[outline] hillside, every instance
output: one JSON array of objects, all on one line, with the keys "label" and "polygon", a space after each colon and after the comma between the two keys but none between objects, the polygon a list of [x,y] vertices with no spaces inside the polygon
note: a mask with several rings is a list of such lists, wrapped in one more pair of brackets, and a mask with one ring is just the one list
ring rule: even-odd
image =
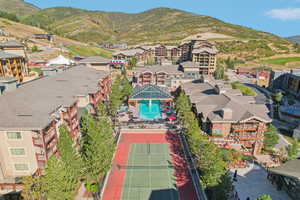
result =
[{"label": "hillside", "polygon": [[[90,11],[79,9],[63,7],[56,7],[52,8],[44,9],[24,18],[22,22],[28,24],[39,27],[59,35],[90,44],[108,42],[113,43],[122,42],[130,45],[158,43],[171,44],[180,44],[185,39],[192,35],[211,33],[217,36],[209,40],[215,41],[221,53],[227,56],[240,57],[246,60],[253,60],[258,58],[272,56],[278,54],[289,53],[293,53],[295,50],[292,44],[287,40],[271,34],[236,25],[229,24],[214,18],[207,16],[199,15],[179,10],[166,8],[158,8],[139,13],[133,14],[114,12],[110,12]],[[223,35],[218,39],[217,35]]]},{"label": "hillside", "polygon": [[[30,59],[47,59],[55,57],[62,53],[66,55],[67,53],[71,56],[77,55],[86,56],[92,56],[99,55],[111,58],[111,52],[92,46],[87,46],[83,43],[67,38],[59,36],[55,36],[54,42],[52,43],[46,40],[40,40],[32,38],[32,34],[43,33],[47,33],[42,29],[31,26],[8,20],[9,19],[0,18],[0,42],[11,40],[17,40],[23,42],[27,48],[27,52]],[[40,51],[32,53],[30,51],[33,46],[37,46]]]},{"label": "hillside", "polygon": [[160,41],[174,43],[178,42],[190,35],[206,32],[220,33],[240,39],[265,39],[269,41],[274,41],[286,43],[285,40],[273,35],[266,33],[239,26],[228,24],[214,18],[186,12],[180,10],[165,8],[158,8],[135,14],[130,14],[115,12],[106,12],[90,11],[72,8],[60,7],[56,7],[42,10],[34,14],[29,16],[22,21],[25,23],[45,28],[72,38],[87,42],[121,41],[133,44],[144,42],[158,42]]},{"label": "hillside", "polygon": [[23,1],[24,0],[0,0],[0,11],[4,11],[10,13],[14,13],[19,16],[22,16],[31,14],[36,12],[40,9],[39,8],[33,5]]},{"label": "hillside", "polygon": [[298,43],[300,44],[300,35],[296,36],[294,36],[286,38],[287,40],[291,42]]}]

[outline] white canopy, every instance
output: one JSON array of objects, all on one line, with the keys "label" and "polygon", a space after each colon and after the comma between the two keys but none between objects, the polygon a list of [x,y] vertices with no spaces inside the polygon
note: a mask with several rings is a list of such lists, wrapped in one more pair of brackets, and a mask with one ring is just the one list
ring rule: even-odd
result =
[{"label": "white canopy", "polygon": [[59,55],[59,56],[55,58],[48,61],[47,66],[56,65],[70,65],[74,63],[75,62],[69,59],[64,57],[65,56]]}]

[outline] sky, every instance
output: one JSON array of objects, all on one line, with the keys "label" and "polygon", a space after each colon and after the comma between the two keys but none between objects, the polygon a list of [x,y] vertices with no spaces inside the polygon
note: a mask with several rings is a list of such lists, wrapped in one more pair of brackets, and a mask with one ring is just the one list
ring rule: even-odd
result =
[{"label": "sky", "polygon": [[131,13],[135,13],[147,10],[152,8],[163,7],[174,8],[191,12],[196,14],[205,15],[217,18],[221,20],[229,23],[241,25],[259,30],[269,32],[284,37],[298,35],[300,35],[300,0],[24,0],[41,8],[46,8],[50,7],[63,6],[79,8],[91,10],[108,11],[117,11]]}]

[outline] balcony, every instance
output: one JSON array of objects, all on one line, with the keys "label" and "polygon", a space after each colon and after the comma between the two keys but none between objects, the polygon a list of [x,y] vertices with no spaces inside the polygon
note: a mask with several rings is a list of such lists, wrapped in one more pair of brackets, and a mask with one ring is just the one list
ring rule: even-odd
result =
[{"label": "balcony", "polygon": [[44,154],[36,153],[36,157],[38,162],[46,162],[46,159]]},{"label": "balcony", "polygon": [[231,132],[241,132],[246,131],[244,132],[254,131],[254,133],[257,129],[257,126],[255,125],[232,125],[232,129],[233,131]]},{"label": "balcony", "polygon": [[33,145],[40,147],[43,147],[43,143],[41,139],[39,138],[32,137],[34,138],[32,138],[33,140]]}]

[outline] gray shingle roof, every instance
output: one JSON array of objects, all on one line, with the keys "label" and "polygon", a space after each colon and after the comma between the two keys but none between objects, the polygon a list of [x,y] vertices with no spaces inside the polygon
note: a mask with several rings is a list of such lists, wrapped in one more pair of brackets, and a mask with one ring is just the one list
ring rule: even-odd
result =
[{"label": "gray shingle roof", "polygon": [[165,88],[154,85],[145,85],[143,86],[137,86],[134,88],[134,92],[130,95],[129,99],[168,99],[173,97],[171,95]]},{"label": "gray shingle roof", "polygon": [[0,98],[0,108],[1,112],[0,121],[0,130],[31,130],[35,129],[39,130],[45,127],[51,121],[51,113],[61,106],[71,106],[76,100],[76,95],[85,95],[96,92],[98,89],[98,81],[110,74],[105,71],[98,71],[94,69],[80,66],[76,66],[67,70],[64,72],[51,76],[42,78],[22,85],[15,91],[4,93]]},{"label": "gray shingle roof", "polygon": [[108,64],[111,60],[104,58],[100,56],[91,56],[93,57],[88,57],[81,60],[78,62],[83,64],[90,63],[106,63]]},{"label": "gray shingle roof", "polygon": [[141,49],[128,49],[130,50],[125,50],[117,52],[113,54],[114,56],[117,55],[122,54],[128,56],[135,56],[137,54],[141,54],[145,51]]},{"label": "gray shingle roof", "polygon": [[25,46],[21,43],[17,41],[8,41],[6,42],[0,43],[0,47],[23,47]]},{"label": "gray shingle roof", "polygon": [[[204,120],[217,121],[234,121],[236,122],[250,119],[251,118],[255,118],[261,120],[265,122],[272,122],[268,114],[268,109],[265,105],[259,104],[255,104],[254,105],[255,101],[254,97],[242,96],[237,96],[231,93],[227,93],[227,91],[223,94],[218,94],[214,88],[210,83],[197,83],[192,82],[181,85],[181,87],[190,98],[191,103],[195,104],[198,113],[203,115]],[[221,110],[226,108],[232,110],[233,114],[231,119],[226,120],[222,119]]]},{"label": "gray shingle roof", "polygon": [[286,163],[278,167],[269,170],[272,172],[277,174],[291,177],[300,180],[300,160],[298,157],[298,159],[286,162]]},{"label": "gray shingle roof", "polygon": [[178,70],[178,65],[152,65],[154,66],[142,67],[138,67],[134,69],[134,72],[139,73],[149,72],[156,73],[161,72],[165,72],[169,74],[183,74],[183,72]]},{"label": "gray shingle roof", "polygon": [[16,58],[22,57],[22,56],[10,53],[5,52],[0,50],[0,59]]}]

